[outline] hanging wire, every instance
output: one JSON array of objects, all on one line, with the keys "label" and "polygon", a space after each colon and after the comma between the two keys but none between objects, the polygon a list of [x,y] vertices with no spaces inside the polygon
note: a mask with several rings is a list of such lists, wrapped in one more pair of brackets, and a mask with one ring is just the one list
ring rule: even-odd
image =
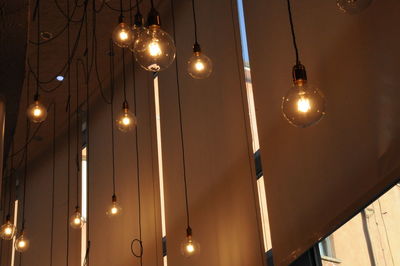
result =
[{"label": "hanging wire", "polygon": [[152,0],[150,0],[151,4],[151,8],[154,9],[154,1]]},{"label": "hanging wire", "polygon": [[120,0],[120,16],[119,19],[121,23],[123,19],[123,2],[124,1]]},{"label": "hanging wire", "polygon": [[[66,224],[67,228],[66,233],[67,233],[66,242],[66,265],[69,266],[69,220],[70,198],[70,167],[71,145],[71,78],[70,71],[71,67],[70,54],[70,22],[68,22],[67,33],[67,50],[68,78],[67,82],[68,92],[67,107],[66,111],[68,112],[68,129],[67,136],[68,140],[67,155],[68,156],[67,161],[67,213]],[[67,0],[67,15],[69,18],[70,12],[70,0]]]},{"label": "hanging wire", "polygon": [[124,104],[127,104],[126,87],[126,81],[125,60],[125,49],[122,49],[122,63],[123,79],[123,86],[124,100]]},{"label": "hanging wire", "polygon": [[291,9],[291,5],[290,0],[287,0],[287,4],[288,8],[289,19],[291,30],[293,44],[295,52],[296,58],[296,64],[300,64],[299,55],[296,39],[295,33],[294,26]]},{"label": "hanging wire", "polygon": [[[181,94],[180,91],[179,75],[178,62],[178,57],[177,55],[175,60],[176,80],[177,87],[178,101],[178,106],[179,116],[180,130],[181,142],[182,156],[183,178],[184,182],[185,194],[185,202],[187,218],[187,225],[189,229],[190,227],[190,218],[189,209],[188,192],[187,185],[186,166],[185,153],[184,140],[184,136],[182,118]],[[174,0],[171,0],[171,11],[172,15],[173,33],[174,41],[176,44],[176,28],[175,19],[174,4]]]},{"label": "hanging wire", "polygon": [[113,43],[111,39],[110,42],[110,60],[111,88],[111,113],[110,111],[111,117],[111,131],[112,159],[112,177],[113,193],[113,197],[117,196],[116,195],[115,174],[115,158],[114,137],[114,54]]},{"label": "hanging wire", "polygon": [[[28,149],[29,145],[26,145],[25,150],[24,169],[24,179],[23,198],[22,217],[22,225],[21,232],[24,232],[25,226],[25,216],[26,196],[27,178],[28,170],[27,172],[28,164]],[[28,143],[28,141],[30,126],[29,120],[30,119],[26,118],[26,131],[25,142]],[[29,105],[30,92],[30,89],[28,85],[27,90],[27,109]]]},{"label": "hanging wire", "polygon": [[54,265],[53,264],[53,252],[54,232],[54,209],[55,203],[54,205],[55,187],[55,172],[56,154],[55,156],[56,150],[56,105],[54,102],[53,109],[53,135],[52,160],[52,190],[51,219],[51,230],[50,251],[50,266]]},{"label": "hanging wire", "polygon": [[[36,89],[35,98],[36,100],[38,96],[39,98],[39,90],[40,84],[39,79],[40,81],[40,45],[38,45],[37,48],[37,55],[36,59],[37,69],[36,77],[37,75],[36,84]],[[40,0],[37,0],[35,10],[37,17],[37,41],[39,44],[40,40],[40,34],[41,30],[40,25],[41,20],[40,13]]]},{"label": "hanging wire", "polygon": [[197,21],[196,17],[195,4],[195,0],[192,0],[192,8],[193,16],[194,28],[195,44],[199,45],[198,44],[197,29]]},{"label": "hanging wire", "polygon": [[[11,166],[11,170],[9,174],[9,191],[8,208],[7,216],[8,218],[10,217],[11,207],[11,199],[12,185],[13,177],[15,172],[14,171],[14,159],[12,156],[10,159],[11,163],[10,161]],[[12,146],[11,148],[13,154],[15,146],[14,142],[14,138],[12,141]],[[14,134],[13,132],[12,137]]]},{"label": "hanging wire", "polygon": [[80,130],[79,109],[79,61],[76,61],[76,112],[76,208],[79,208],[79,186],[80,166],[80,155],[81,151],[80,144]]}]

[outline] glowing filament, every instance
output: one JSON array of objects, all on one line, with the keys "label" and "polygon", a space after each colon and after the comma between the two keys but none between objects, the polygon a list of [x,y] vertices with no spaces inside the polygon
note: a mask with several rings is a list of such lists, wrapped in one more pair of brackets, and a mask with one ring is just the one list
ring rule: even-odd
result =
[{"label": "glowing filament", "polygon": [[34,116],[37,117],[41,116],[42,112],[40,108],[38,106],[34,108],[33,113]]},{"label": "glowing filament", "polygon": [[118,209],[116,207],[112,207],[111,212],[113,214],[117,214],[118,213]]},{"label": "glowing filament", "polygon": [[186,249],[188,253],[193,253],[195,250],[194,245],[190,242],[186,245]]},{"label": "glowing filament", "polygon": [[21,248],[24,248],[26,246],[26,242],[23,240],[22,240],[18,242],[18,246]]},{"label": "glowing filament", "polygon": [[74,223],[78,225],[78,224],[82,223],[81,222],[80,218],[76,217],[74,220]]},{"label": "glowing filament", "polygon": [[148,45],[148,48],[150,56],[155,57],[160,56],[162,55],[162,51],[158,43],[159,42],[153,41]]},{"label": "glowing filament", "polygon": [[125,116],[124,118],[123,116],[122,123],[127,126],[128,126],[131,122],[130,118]]},{"label": "glowing filament", "polygon": [[301,97],[298,101],[297,104],[297,108],[299,112],[306,113],[311,110],[311,106],[310,101],[308,98]]},{"label": "glowing filament", "polygon": [[203,71],[205,68],[205,64],[204,66],[203,62],[199,61],[195,63],[195,67],[197,71]]},{"label": "glowing filament", "polygon": [[12,228],[8,227],[4,229],[6,230],[3,232],[7,235],[11,235],[12,233]]},{"label": "glowing filament", "polygon": [[121,30],[119,34],[119,38],[123,41],[127,40],[128,39],[128,35],[126,31],[122,30]]}]

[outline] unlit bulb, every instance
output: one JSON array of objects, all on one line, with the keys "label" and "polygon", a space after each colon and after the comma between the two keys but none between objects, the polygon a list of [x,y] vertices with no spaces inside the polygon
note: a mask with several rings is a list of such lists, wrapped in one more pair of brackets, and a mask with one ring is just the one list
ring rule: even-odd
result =
[{"label": "unlit bulb", "polygon": [[7,220],[6,223],[1,226],[0,231],[0,237],[5,240],[10,240],[14,237],[15,233],[15,227],[13,223],[12,224],[10,220]]},{"label": "unlit bulb", "polygon": [[79,210],[80,209],[76,209],[76,210],[72,216],[70,218],[70,226],[74,229],[79,229],[83,227],[86,222],[84,218],[81,214]]},{"label": "unlit bulb", "polygon": [[122,22],[117,25],[113,32],[113,40],[116,45],[122,48],[124,48],[129,47],[129,46],[133,41],[133,35],[131,30],[128,24]]},{"label": "unlit bulb", "polygon": [[188,64],[188,72],[190,76],[196,79],[202,79],[207,78],[211,75],[212,71],[213,68],[211,59],[201,52],[194,52],[192,57],[189,59]]},{"label": "unlit bulb", "polygon": [[117,120],[117,125],[118,129],[122,132],[126,132],[130,131],[136,126],[137,122],[135,115],[131,112],[130,112],[128,107],[127,106],[125,102],[124,105],[122,109],[122,111]]},{"label": "unlit bulb", "polygon": [[30,120],[34,123],[40,123],[46,120],[47,116],[47,110],[38,100],[34,100],[36,101],[30,105],[27,110],[27,115]]},{"label": "unlit bulb", "polygon": [[25,236],[24,232],[22,232],[20,236],[16,239],[15,244],[15,250],[19,252],[25,252],[29,247],[29,241]]}]

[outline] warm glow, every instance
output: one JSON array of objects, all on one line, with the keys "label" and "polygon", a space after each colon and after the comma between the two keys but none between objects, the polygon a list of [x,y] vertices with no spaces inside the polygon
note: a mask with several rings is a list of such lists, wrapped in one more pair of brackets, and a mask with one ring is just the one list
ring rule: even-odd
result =
[{"label": "warm glow", "polygon": [[74,219],[74,223],[78,225],[79,224],[81,223],[80,217],[79,219],[78,217]]},{"label": "warm glow", "polygon": [[160,47],[157,41],[152,41],[148,46],[148,48],[150,56],[154,57],[161,56],[162,54],[161,48]]},{"label": "warm glow", "polygon": [[21,248],[24,248],[26,246],[26,242],[23,240],[22,240],[18,242],[18,246]]},{"label": "warm glow", "polygon": [[190,242],[186,245],[186,248],[187,252],[192,253],[196,250],[195,249],[194,245]]},{"label": "warm glow", "polygon": [[204,62],[199,61],[195,63],[195,67],[197,71],[203,71],[205,68],[204,64],[202,63]]},{"label": "warm glow", "polygon": [[128,125],[132,122],[131,121],[129,117],[125,117],[122,119],[122,123],[127,126]]},{"label": "warm glow", "polygon": [[6,235],[10,235],[14,232],[13,231],[11,227],[6,227],[8,228],[5,228],[4,232]]},{"label": "warm glow", "polygon": [[33,111],[33,115],[36,117],[37,117],[41,116],[42,112],[40,108],[41,107],[36,106]]},{"label": "warm glow", "polygon": [[111,214],[117,214],[118,213],[118,209],[116,207],[112,207],[111,210]]},{"label": "warm glow", "polygon": [[310,101],[308,98],[301,97],[298,101],[297,104],[297,108],[299,112],[306,113],[311,110],[311,106]]},{"label": "warm glow", "polygon": [[121,30],[119,34],[119,38],[123,41],[127,40],[129,36],[128,37],[128,33],[124,30]]}]

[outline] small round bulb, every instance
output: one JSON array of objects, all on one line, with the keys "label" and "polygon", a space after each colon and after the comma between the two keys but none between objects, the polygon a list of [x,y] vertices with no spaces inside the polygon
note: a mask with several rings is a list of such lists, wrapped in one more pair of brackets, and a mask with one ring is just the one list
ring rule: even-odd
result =
[{"label": "small round bulb", "polygon": [[15,228],[14,224],[8,219],[7,219],[6,223],[1,226],[0,231],[0,237],[5,240],[10,240],[14,237],[16,229]]},{"label": "small round bulb", "polygon": [[352,15],[357,14],[361,12],[369,7],[372,1],[373,0],[337,0],[337,5],[340,10],[345,13]]},{"label": "small round bulb", "polygon": [[72,216],[70,218],[70,226],[74,229],[81,229],[84,225],[86,222],[85,218],[82,216],[79,210],[80,209],[76,209],[76,210]]},{"label": "small round bulb", "polygon": [[135,115],[131,112],[130,112],[128,107],[124,105],[122,111],[117,120],[117,125],[118,129],[122,132],[128,132],[130,131],[136,126],[137,122]]},{"label": "small round bulb", "polygon": [[188,72],[190,76],[196,79],[203,79],[207,78],[211,75],[212,71],[213,68],[211,59],[201,52],[194,52],[192,57],[189,59],[188,64]]},{"label": "small round bulb", "polygon": [[182,241],[181,246],[181,253],[186,257],[190,257],[196,255],[200,253],[200,246],[198,242],[194,241],[192,236],[186,236],[186,238]]},{"label": "small round bulb", "polygon": [[40,123],[46,120],[47,116],[47,110],[38,100],[34,100],[36,101],[30,105],[27,110],[27,115],[30,120],[34,123]]},{"label": "small round bulb", "polygon": [[114,43],[118,46],[122,48],[124,48],[129,47],[129,46],[133,41],[132,31],[131,30],[128,24],[122,22],[117,25],[117,26],[114,30],[112,35]]},{"label": "small round bulb", "polygon": [[133,51],[135,52],[136,58],[141,67],[148,71],[154,72],[158,72],[163,70],[167,68],[171,65],[175,58],[176,54],[176,48],[173,40],[169,34],[164,31],[157,25],[152,25],[142,31],[137,41],[135,41]]},{"label": "small round bulb", "polygon": [[122,209],[120,205],[118,203],[116,199],[117,198],[113,196],[112,203],[108,208],[106,212],[107,216],[111,217],[115,217],[120,215],[122,211]]},{"label": "small round bulb", "polygon": [[29,241],[25,236],[24,232],[22,232],[18,238],[16,240],[14,246],[16,251],[21,252],[25,252],[29,247]]}]

